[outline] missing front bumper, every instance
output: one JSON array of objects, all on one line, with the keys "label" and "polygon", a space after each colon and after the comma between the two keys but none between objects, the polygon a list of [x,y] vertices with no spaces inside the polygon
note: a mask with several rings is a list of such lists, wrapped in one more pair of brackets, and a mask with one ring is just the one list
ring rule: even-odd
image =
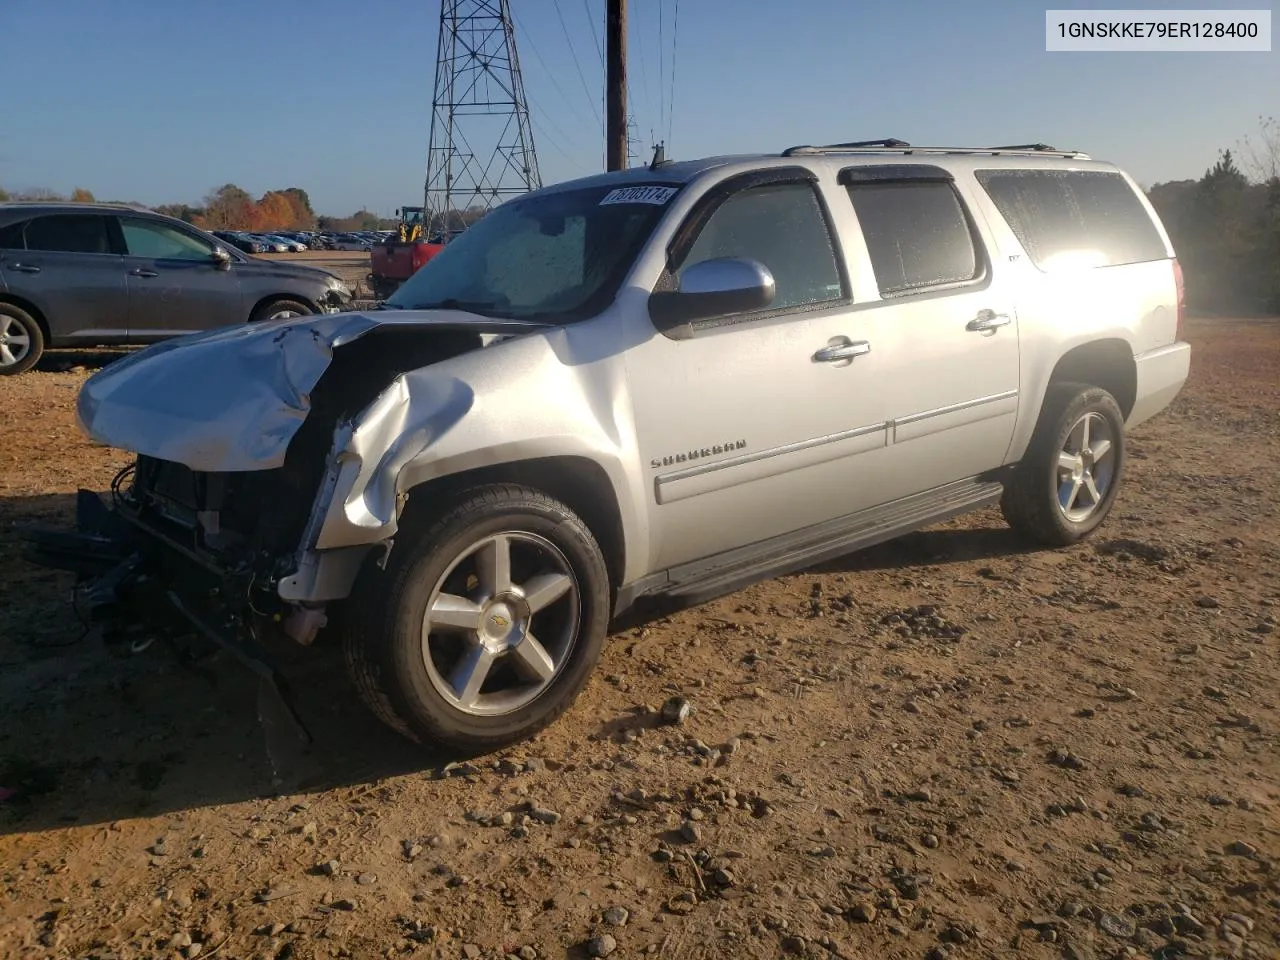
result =
[{"label": "missing front bumper", "polygon": [[75,530],[28,525],[17,528],[27,561],[48,568],[75,573],[74,600],[79,615],[98,631],[107,647],[138,653],[160,640],[176,640],[197,635],[229,653],[253,674],[283,708],[303,743],[312,741],[287,682],[257,638],[254,610],[231,599],[241,596],[233,573],[219,570],[211,562],[141,520],[107,506],[98,494],[83,489],[77,492]]}]

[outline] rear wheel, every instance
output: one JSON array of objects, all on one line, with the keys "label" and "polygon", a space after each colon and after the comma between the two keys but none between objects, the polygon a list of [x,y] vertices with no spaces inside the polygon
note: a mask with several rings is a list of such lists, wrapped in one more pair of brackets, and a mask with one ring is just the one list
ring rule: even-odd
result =
[{"label": "rear wheel", "polygon": [[27,371],[37,363],[44,350],[44,336],[39,325],[31,315],[17,307],[9,304],[0,304],[0,375],[15,375]]},{"label": "rear wheel", "polygon": [[1081,540],[1101,524],[1112,509],[1123,472],[1125,453],[1124,417],[1112,395],[1099,387],[1075,383],[1051,384],[1036,432],[1004,493],[1001,506],[1005,518],[1014,529],[1052,547],[1069,545]]},{"label": "rear wheel", "polygon": [[288,319],[311,315],[315,312],[307,305],[298,301],[286,299],[279,299],[264,304],[255,309],[250,319],[253,322]]},{"label": "rear wheel", "polygon": [[601,550],[585,524],[565,505],[537,491],[513,485],[492,485],[461,492],[415,532],[402,531],[385,570],[369,567],[354,596],[344,647],[353,682],[368,706],[389,725],[418,742],[435,742],[470,755],[529,737],[561,715],[577,697],[601,653],[610,611],[610,586]]}]

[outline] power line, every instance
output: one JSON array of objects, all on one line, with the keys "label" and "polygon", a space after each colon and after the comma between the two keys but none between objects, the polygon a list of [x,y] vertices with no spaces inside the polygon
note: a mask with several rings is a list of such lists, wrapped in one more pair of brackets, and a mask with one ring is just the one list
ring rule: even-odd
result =
[{"label": "power line", "polygon": [[577,149],[578,145],[572,136],[565,132],[552,117],[551,114],[535,102],[531,106],[532,111],[540,115],[542,121],[546,124],[550,126],[552,131],[557,134],[560,139],[572,149]]},{"label": "power line", "polygon": [[585,124],[588,120],[580,112],[557,81],[555,75],[546,63],[528,31],[524,29],[521,21],[516,21],[516,26],[551,82],[575,118]]},{"label": "power line", "polygon": [[[572,163],[578,162],[561,144],[558,137],[552,136],[550,130],[540,122],[536,109],[530,116],[531,123],[537,131],[542,142],[551,146],[564,157]],[[542,118],[550,123],[550,117],[543,112]]]},{"label": "power line", "polygon": [[589,0],[583,0],[584,8],[593,39],[595,43],[599,57],[602,68],[605,62],[603,49],[595,22],[592,18],[591,13]]},{"label": "power line", "polygon": [[665,109],[665,102],[661,88],[665,75],[665,63],[664,16],[665,0],[659,0],[658,5],[659,47],[659,66],[658,95],[660,116],[659,121],[659,130],[661,131],[666,128]]},{"label": "power line", "polygon": [[558,18],[567,43],[568,43],[575,67],[583,86],[597,123],[602,125],[602,120],[588,85],[573,43],[570,37],[560,4],[560,0],[554,0]]},{"label": "power line", "polygon": [[[601,68],[603,74],[606,68],[605,63],[605,56],[597,26],[591,15],[590,0],[583,0],[584,9],[588,22],[589,29],[597,50]],[[601,93],[601,104],[604,105],[606,100],[606,92],[602,84]]]},{"label": "power line", "polygon": [[678,46],[679,0],[675,0],[673,19],[673,40],[671,73],[670,106],[668,110],[668,132],[667,141],[671,141],[674,119],[674,103],[676,72],[676,65]]},{"label": "power line", "polygon": [[634,21],[629,20],[629,30],[630,28],[630,23],[635,22],[635,34],[641,77],[641,93],[647,107],[651,107],[651,102],[649,96],[647,77],[644,65],[644,57],[642,39],[643,31],[639,24],[638,16]]}]

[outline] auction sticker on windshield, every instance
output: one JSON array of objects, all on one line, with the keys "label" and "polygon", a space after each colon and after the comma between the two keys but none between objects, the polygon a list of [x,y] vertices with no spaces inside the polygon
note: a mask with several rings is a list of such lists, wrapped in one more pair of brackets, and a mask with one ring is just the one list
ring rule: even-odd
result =
[{"label": "auction sticker on windshield", "polygon": [[619,188],[612,191],[600,201],[600,205],[623,203],[641,203],[657,205],[662,205],[669,201],[678,191],[678,187],[660,186],[639,186],[637,187]]}]

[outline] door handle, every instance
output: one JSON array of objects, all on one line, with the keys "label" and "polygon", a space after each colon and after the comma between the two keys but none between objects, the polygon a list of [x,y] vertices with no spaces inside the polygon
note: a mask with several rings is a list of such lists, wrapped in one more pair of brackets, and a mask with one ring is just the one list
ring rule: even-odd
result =
[{"label": "door handle", "polygon": [[1012,322],[1011,317],[1006,314],[998,314],[988,308],[979,311],[976,317],[968,322],[966,329],[972,332],[982,332],[993,331]]},{"label": "door handle", "polygon": [[834,362],[850,360],[856,357],[871,353],[871,344],[866,341],[846,342],[830,345],[817,351],[813,356],[814,362]]},{"label": "door handle", "polygon": [[35,265],[18,263],[14,263],[6,268],[12,271],[33,274],[37,274],[41,272],[41,267]]},{"label": "door handle", "polygon": [[144,278],[154,278],[159,276],[158,272],[156,271],[140,268],[136,268],[130,271],[130,275],[132,276]]}]

